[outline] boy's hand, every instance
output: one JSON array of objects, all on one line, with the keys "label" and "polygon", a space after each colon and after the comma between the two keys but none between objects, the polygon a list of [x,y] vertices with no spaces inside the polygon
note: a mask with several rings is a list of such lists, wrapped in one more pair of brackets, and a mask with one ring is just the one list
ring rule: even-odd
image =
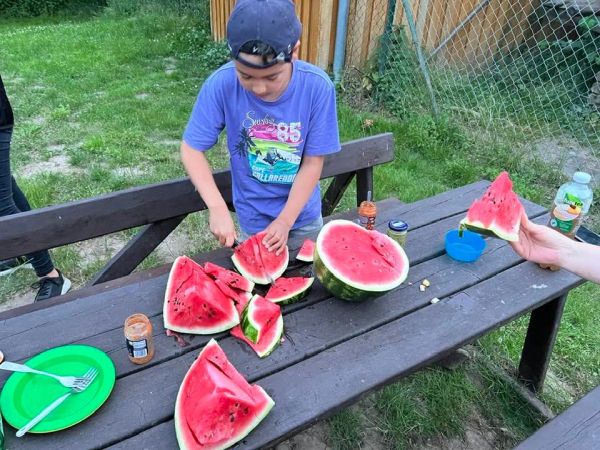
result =
[{"label": "boy's hand", "polygon": [[281,219],[275,219],[265,230],[266,234],[262,242],[270,252],[275,251],[277,255],[281,254],[287,243],[289,232],[291,227]]},{"label": "boy's hand", "polygon": [[209,209],[209,227],[211,232],[220,243],[223,246],[231,247],[237,237],[234,223],[227,208],[215,208]]}]

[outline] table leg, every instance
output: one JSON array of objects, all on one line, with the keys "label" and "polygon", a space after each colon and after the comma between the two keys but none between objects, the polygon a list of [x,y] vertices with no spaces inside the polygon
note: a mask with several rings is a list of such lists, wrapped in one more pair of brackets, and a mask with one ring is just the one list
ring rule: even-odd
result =
[{"label": "table leg", "polygon": [[568,293],[563,295],[532,311],[519,366],[518,373],[519,379],[531,390],[536,393],[541,392],[548,367],[553,347],[556,339]]}]

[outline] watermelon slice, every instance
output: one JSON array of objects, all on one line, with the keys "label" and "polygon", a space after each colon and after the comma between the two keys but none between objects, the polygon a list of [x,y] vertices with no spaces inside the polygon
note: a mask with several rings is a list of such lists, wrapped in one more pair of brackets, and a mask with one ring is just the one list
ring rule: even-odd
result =
[{"label": "watermelon slice", "polygon": [[230,332],[233,336],[242,340],[252,347],[259,357],[262,358],[270,354],[280,342],[283,332],[283,319],[279,305],[273,303],[256,294],[250,301],[242,313],[242,324],[233,328]]},{"label": "watermelon slice", "polygon": [[313,262],[314,258],[314,251],[315,245],[314,241],[310,240],[311,239],[306,239],[303,243],[296,257],[296,259],[307,262]]},{"label": "watermelon slice", "polygon": [[512,183],[507,172],[505,171],[500,174],[488,188],[481,198],[474,201],[467,212],[467,216],[461,222],[460,229],[465,228],[481,234],[497,237],[509,241],[518,241],[521,215],[523,207],[514,191],[512,189]]},{"label": "watermelon slice", "polygon": [[241,316],[246,306],[253,296],[251,293],[245,292],[241,292],[238,297],[238,301],[235,302],[235,306],[241,318]]},{"label": "watermelon slice", "polygon": [[287,245],[280,255],[276,255],[275,252],[269,252],[262,242],[265,232],[261,232],[251,237],[236,247],[232,256],[232,261],[239,272],[246,278],[258,284],[269,284],[281,276],[286,269],[289,261],[289,253]]},{"label": "watermelon slice", "polygon": [[277,303],[283,305],[290,304],[299,301],[307,295],[314,281],[314,278],[296,277],[287,278],[283,277],[279,277],[273,284],[265,296],[266,299],[274,303]]},{"label": "watermelon slice", "polygon": [[180,256],[174,261],[168,279],[163,307],[163,318],[165,328],[178,332],[197,334],[210,334],[230,329],[239,323],[239,316],[231,298],[224,294],[210,277],[203,271],[202,267],[186,256]]},{"label": "watermelon slice", "polygon": [[247,279],[237,273],[210,262],[206,262],[204,265],[204,271],[214,279],[220,280],[232,288],[248,292],[252,291],[254,287],[254,283]]},{"label": "watermelon slice", "polygon": [[258,385],[250,385],[228,360],[225,354],[213,338],[203,349],[186,374],[180,386],[176,401],[174,419],[177,438],[180,448],[185,450],[200,449],[226,449],[244,438],[257,426],[273,407],[274,403],[270,396]]},{"label": "watermelon slice", "polygon": [[386,235],[374,230],[370,231],[353,222],[346,220],[333,220],[325,225],[321,230],[316,241],[314,267],[316,275],[324,286],[336,297],[351,301],[375,297],[397,287],[406,279],[409,268],[409,261],[402,247],[395,241]]}]

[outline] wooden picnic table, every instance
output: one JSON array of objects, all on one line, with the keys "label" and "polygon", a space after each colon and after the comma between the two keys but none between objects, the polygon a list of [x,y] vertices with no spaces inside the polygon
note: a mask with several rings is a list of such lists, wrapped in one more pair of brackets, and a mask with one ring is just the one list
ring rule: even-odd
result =
[{"label": "wooden picnic table", "polygon": [[[457,226],[471,202],[482,194],[490,182],[482,181],[409,204],[391,198],[378,202],[377,228],[383,231],[391,218],[400,218],[411,224],[406,249],[411,265],[408,279],[399,288],[373,300],[355,303],[332,298],[317,281],[305,301],[284,307],[285,340],[269,357],[261,359],[245,344],[227,334],[186,337],[191,344],[182,348],[163,330],[162,307],[169,265],[136,273],[74,292],[53,300],[0,314],[0,346],[8,360],[21,362],[50,347],[74,343],[93,345],[105,351],[116,365],[117,381],[110,398],[91,418],[69,429],[45,435],[29,435],[17,440],[11,427],[5,427],[7,449],[78,449],[90,448],[133,449],[177,449],[173,420],[176,395],[182,379],[203,345],[215,336],[231,362],[252,383],[259,383],[273,398],[276,406],[257,428],[237,447],[245,449],[270,447],[358,400],[361,396],[424,367],[485,334],[533,310],[519,371],[522,379],[532,388],[541,389],[568,292],[583,281],[568,271],[549,272],[519,258],[505,241],[488,238],[485,253],[475,263],[460,263],[449,258],[444,252],[444,234]],[[138,311],[150,316],[154,328],[155,356],[150,363],[142,367],[129,362],[123,334],[124,318]],[[231,249],[221,249],[194,257],[199,261],[211,261],[230,268]],[[545,208],[523,199],[527,213],[536,223],[548,220]],[[425,277],[431,286],[421,293],[418,286]],[[337,215],[355,220],[354,211]],[[2,384],[8,375],[0,374]],[[432,305],[434,296],[441,301]]]}]

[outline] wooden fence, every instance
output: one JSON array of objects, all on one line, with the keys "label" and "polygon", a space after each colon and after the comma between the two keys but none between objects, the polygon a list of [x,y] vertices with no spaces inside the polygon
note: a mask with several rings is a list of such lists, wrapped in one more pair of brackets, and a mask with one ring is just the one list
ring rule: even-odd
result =
[{"label": "wooden fence", "polygon": [[[421,46],[429,53],[435,52],[435,56],[449,63],[460,64],[484,61],[499,51],[505,51],[523,42],[530,33],[530,16],[540,4],[540,0],[409,0],[412,10]],[[402,26],[410,41],[410,33],[407,22],[407,15],[400,0],[350,0],[350,5],[346,44],[345,67],[362,67],[374,53],[385,26],[389,8],[393,8],[393,26]],[[333,62],[337,18],[338,0],[296,0],[296,10],[303,25],[300,58],[311,62],[325,69],[330,69]],[[227,20],[236,0],[211,0],[211,20],[213,37],[218,40],[224,39]]]}]

